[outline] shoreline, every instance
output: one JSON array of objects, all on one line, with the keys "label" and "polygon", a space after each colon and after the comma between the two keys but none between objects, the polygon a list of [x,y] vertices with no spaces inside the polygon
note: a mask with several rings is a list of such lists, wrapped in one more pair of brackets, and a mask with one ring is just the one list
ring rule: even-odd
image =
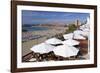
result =
[{"label": "shoreline", "polygon": [[[65,34],[63,33],[67,30],[65,29],[69,29],[65,27],[55,27],[57,28],[54,27],[53,29],[53,26],[51,30],[50,28],[47,30],[38,31],[34,31],[26,32],[22,33],[22,36],[28,37],[25,39],[27,40],[23,42],[22,40],[22,54],[23,56],[32,51],[29,49],[33,46],[43,42],[52,37],[53,37],[58,34]],[[38,38],[33,39],[32,40],[33,36],[37,36]],[[39,36],[41,37],[38,37]]]}]

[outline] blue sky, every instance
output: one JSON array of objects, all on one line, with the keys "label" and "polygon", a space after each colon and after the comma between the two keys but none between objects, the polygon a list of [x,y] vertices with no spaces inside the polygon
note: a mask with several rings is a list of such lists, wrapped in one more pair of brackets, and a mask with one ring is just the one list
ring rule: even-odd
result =
[{"label": "blue sky", "polygon": [[82,13],[68,12],[58,12],[44,11],[36,11],[26,10],[22,10],[22,24],[44,24],[49,23],[47,24],[56,23],[61,23],[68,24],[73,22],[78,19],[82,22],[86,21],[86,18],[89,17],[89,13]]}]

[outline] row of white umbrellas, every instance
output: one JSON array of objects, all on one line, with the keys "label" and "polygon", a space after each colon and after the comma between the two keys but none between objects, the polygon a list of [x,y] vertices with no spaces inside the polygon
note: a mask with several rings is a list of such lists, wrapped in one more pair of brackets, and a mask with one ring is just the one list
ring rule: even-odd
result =
[{"label": "row of white umbrellas", "polygon": [[75,40],[71,39],[70,39],[63,41],[60,40],[56,38],[53,38],[46,40],[45,43],[53,45],[60,44],[65,44],[69,46],[78,45],[79,45],[79,42]]},{"label": "row of white umbrellas", "polygon": [[[76,31],[73,32],[75,33],[64,34],[63,36],[65,40],[72,39],[81,39],[85,40],[86,38],[80,34],[85,34],[84,35],[86,34],[82,33],[81,32],[80,30],[76,30]],[[79,33],[79,32],[80,32],[81,33]]]},{"label": "row of white umbrellas", "polygon": [[67,39],[65,40],[70,39],[81,39],[85,40],[86,38],[84,37],[89,37],[89,29],[85,28],[87,29],[82,30],[84,31],[80,30],[76,30],[72,33],[66,34],[63,35],[64,39]]},{"label": "row of white umbrellas", "polygon": [[64,39],[68,40],[69,39],[81,39],[85,40],[87,38],[84,38],[89,36],[89,32],[78,30],[74,31],[73,33],[65,34],[63,35]]},{"label": "row of white umbrellas", "polygon": [[[51,52],[49,51],[53,51],[56,55],[64,56],[62,57],[68,57],[76,55],[79,50],[76,48],[72,46],[74,45],[78,45],[79,43],[79,42],[71,39],[63,41],[60,40],[56,38],[52,38],[50,39],[49,39],[43,43],[36,45],[31,48],[32,51],[37,52],[41,54]],[[50,44],[64,44],[59,46],[56,47]]]},{"label": "row of white umbrellas", "polygon": [[86,38],[84,37],[89,37],[89,31],[90,31],[89,27],[90,29],[89,24],[89,18],[87,18],[87,23],[81,26],[80,26],[79,30],[75,30],[73,33],[65,34],[63,35],[64,39],[67,39],[65,40],[70,39],[81,39],[85,40]]},{"label": "row of white umbrellas", "polygon": [[[56,38],[52,38],[47,40],[43,43],[36,45],[31,48],[32,51],[37,52],[43,54],[43,53],[47,53],[51,51],[52,51],[57,55],[63,56],[64,57],[68,57],[77,55],[77,54],[79,50],[79,49],[72,46],[77,45],[79,45],[80,42],[72,39],[87,39],[83,36],[87,36],[88,38],[89,30],[89,26],[88,28],[89,23],[89,19],[86,24],[81,26],[80,29],[82,30],[75,30],[73,33],[65,34],[63,36],[65,40],[66,41],[62,41]],[[64,44],[62,45],[56,46],[52,46],[57,44]]]}]

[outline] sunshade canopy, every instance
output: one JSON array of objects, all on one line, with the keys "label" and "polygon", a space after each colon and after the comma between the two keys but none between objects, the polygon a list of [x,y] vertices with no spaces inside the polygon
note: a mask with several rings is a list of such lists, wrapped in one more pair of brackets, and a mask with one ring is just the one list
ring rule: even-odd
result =
[{"label": "sunshade canopy", "polygon": [[74,35],[81,35],[87,37],[88,37],[89,33],[88,29],[83,30],[85,31],[79,30],[74,31]]},{"label": "sunshade canopy", "polygon": [[62,42],[62,41],[56,38],[53,38],[46,40],[45,43],[57,45],[55,44],[61,44]]},{"label": "sunshade canopy", "polygon": [[41,44],[36,45],[31,48],[32,51],[37,52],[43,54],[43,53],[47,53],[53,50],[55,47],[49,44],[45,43],[41,43]]},{"label": "sunshade canopy", "polygon": [[65,45],[61,45],[56,47],[55,46],[54,50],[53,50],[55,54],[60,56],[67,57],[73,56],[77,55],[77,54],[79,50],[77,48]]},{"label": "sunshade canopy", "polygon": [[85,40],[86,38],[84,36],[77,34],[75,34],[74,37],[74,39]]},{"label": "sunshade canopy", "polygon": [[63,35],[64,39],[72,39],[73,37],[73,33],[67,33],[69,34],[65,34]]},{"label": "sunshade canopy", "polygon": [[80,42],[72,39],[69,39],[62,42],[62,43],[69,46],[79,45]]}]

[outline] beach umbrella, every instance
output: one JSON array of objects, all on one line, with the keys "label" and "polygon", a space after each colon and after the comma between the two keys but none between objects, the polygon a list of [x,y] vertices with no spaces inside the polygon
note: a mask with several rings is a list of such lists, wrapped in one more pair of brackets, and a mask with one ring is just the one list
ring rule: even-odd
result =
[{"label": "beach umbrella", "polygon": [[75,34],[73,39],[75,39],[79,40],[77,39],[81,40],[85,40],[86,38],[84,36],[77,34]]},{"label": "beach umbrella", "polygon": [[74,35],[81,35],[87,37],[88,37],[89,33],[87,30],[81,31],[83,30],[76,30],[75,32],[74,30]]},{"label": "beach umbrella", "polygon": [[65,34],[63,35],[64,39],[68,40],[66,39],[72,39],[73,37],[73,33],[67,33],[69,34]]},{"label": "beach umbrella", "polygon": [[88,37],[89,36],[89,32],[88,31],[84,31],[81,35],[85,37]]},{"label": "beach umbrella", "polygon": [[90,25],[89,24],[85,24],[85,28],[90,28]]},{"label": "beach umbrella", "polygon": [[85,24],[81,26],[78,28],[82,30],[85,28]]},{"label": "beach umbrella", "polygon": [[87,17],[87,21],[86,24],[90,24],[90,19],[91,18]]},{"label": "beach umbrella", "polygon": [[81,31],[88,32],[91,30],[89,28],[86,28]]},{"label": "beach umbrella", "polygon": [[47,53],[53,50],[55,47],[49,44],[45,43],[41,43],[41,44],[36,45],[31,48],[32,51],[42,54],[45,53]]},{"label": "beach umbrella", "polygon": [[76,34],[80,34],[79,35],[83,33],[83,31],[81,30],[76,30],[72,33]]},{"label": "beach umbrella", "polygon": [[85,29],[89,30],[89,25],[87,24],[85,24],[81,26],[80,26],[79,30],[80,28],[83,32]]},{"label": "beach umbrella", "polygon": [[64,57],[68,57],[77,55],[77,54],[79,50],[77,48],[70,46],[65,45],[61,45],[56,47],[53,49],[53,51],[55,54],[56,55],[63,56]]},{"label": "beach umbrella", "polygon": [[85,27],[85,28],[89,28],[90,26],[90,19],[91,18],[87,17],[87,21],[85,25],[84,23]]},{"label": "beach umbrella", "polygon": [[52,45],[61,44],[62,42],[62,41],[56,38],[52,38],[47,40],[46,39],[45,43],[52,44]]},{"label": "beach umbrella", "polygon": [[88,29],[90,28],[90,19],[91,18],[87,17],[87,21],[86,24],[85,24],[81,26],[80,27],[81,30]]},{"label": "beach umbrella", "polygon": [[69,46],[79,45],[80,42],[72,39],[69,39],[62,42],[62,43]]}]

